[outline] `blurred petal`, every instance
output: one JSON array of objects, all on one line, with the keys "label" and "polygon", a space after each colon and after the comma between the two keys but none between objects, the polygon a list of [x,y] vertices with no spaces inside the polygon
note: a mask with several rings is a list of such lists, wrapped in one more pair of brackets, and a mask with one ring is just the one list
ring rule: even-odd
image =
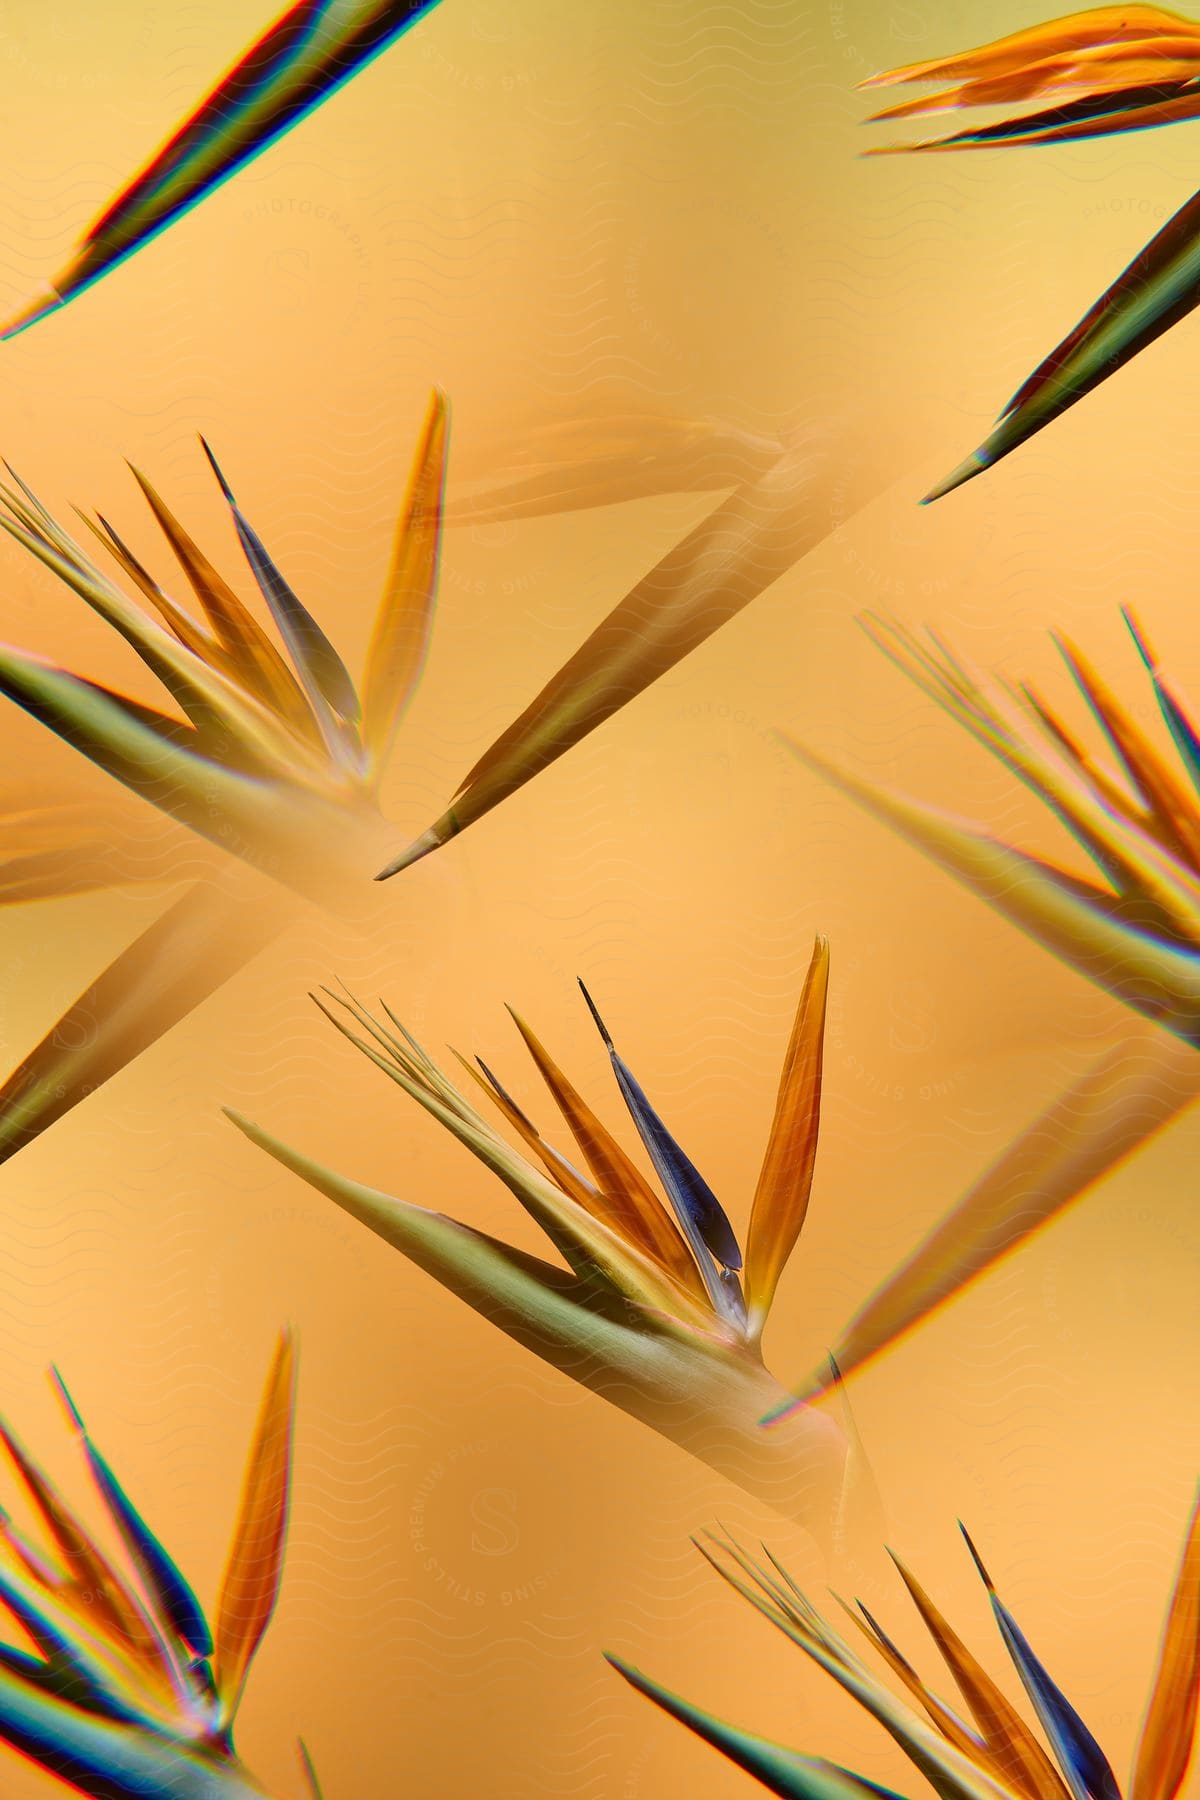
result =
[{"label": "blurred petal", "polygon": [[[844,1332],[836,1352],[837,1365],[846,1374],[880,1353],[1136,1151],[1200,1094],[1200,1060],[1192,1049],[1151,1034],[1122,1040],[1033,1122],[866,1304]],[[803,1389],[800,1400],[810,1403],[827,1385],[823,1375]]]},{"label": "blurred petal", "polygon": [[438,584],[443,491],[445,486],[449,436],[448,404],[444,395],[436,389],[431,399],[406,498],[397,527],[391,562],[367,654],[363,704],[363,739],[377,769],[386,762],[396,729],[419,682],[427,651]]},{"label": "blurred petal", "polygon": [[755,480],[784,452],[781,440],[760,436],[726,421],[627,414],[613,417],[576,417],[510,433],[489,453],[478,451],[472,461],[488,468],[465,492],[458,481],[446,509],[447,524],[458,525],[531,518],[622,503],[637,498],[684,492],[711,492]]},{"label": "blurred petal", "polygon": [[[874,787],[785,735],[782,740],[798,759],[899,834],[1064,961],[1126,1003],[1189,1041],[1200,1041],[1200,964],[1193,952],[1140,930],[1137,904],[1092,885],[1007,846],[974,827],[937,810]],[[1161,857],[1156,867],[1145,866],[1148,881],[1164,874]],[[1131,855],[1138,847],[1120,839],[1123,852]],[[1195,932],[1200,941],[1200,907],[1196,908]],[[1157,849],[1147,837],[1144,847],[1152,857]]]},{"label": "blurred petal", "polygon": [[961,86],[887,109],[874,118],[889,119],[956,107],[997,106],[1075,90],[1050,110],[1016,115],[992,125],[925,142],[886,147],[895,151],[963,148],[992,143],[1034,143],[1136,128],[1165,121],[1150,115],[1190,116],[1186,108],[1172,113],[1200,66],[1200,31],[1193,20],[1158,9],[1105,7],[1037,26],[951,58],[911,65],[868,78],[863,88],[958,78]]},{"label": "blurred petal", "polygon": [[752,1330],[761,1332],[779,1280],[804,1225],[814,1172],[820,1120],[823,1045],[829,970],[829,942],[818,935],[788,1046],[768,1142],[753,1202],[747,1240],[745,1286]]},{"label": "blurred petal", "polygon": [[302,1769],[310,1791],[311,1800],[323,1800],[322,1792],[311,1757],[304,1742],[300,1740],[298,1746]]},{"label": "blurred petal", "polygon": [[70,1418],[79,1435],[88,1465],[101,1495],[159,1613],[193,1655],[207,1657],[213,1653],[212,1635],[193,1591],[180,1570],[128,1498],[105,1458],[96,1450],[79,1413],[57,1369],[53,1375]]},{"label": "blurred petal", "polygon": [[949,57],[910,64],[869,77],[859,85],[866,89],[908,82],[1004,75],[1035,64],[1049,55],[1091,48],[1101,49],[1133,40],[1170,39],[1180,34],[1200,36],[1192,20],[1181,14],[1148,5],[1112,5],[1079,12],[1016,32],[975,49]]},{"label": "blurred petal", "polygon": [[76,1001],[0,1087],[0,1163],[15,1154],[134,1059],[211,994],[276,936],[288,919],[291,907],[283,894],[234,883],[225,888],[209,880],[192,887],[126,949]]},{"label": "blurred petal", "polygon": [[[119,1643],[127,1655],[140,1658],[155,1647],[150,1623],[134,1594],[51,1483],[28,1456],[7,1427],[0,1422],[0,1443],[14,1466],[43,1525],[57,1549],[68,1577],[65,1590],[54,1596],[53,1603],[75,1608],[80,1598],[91,1613],[95,1630]],[[14,1575],[7,1577],[6,1603],[13,1606],[15,1596],[22,1592],[36,1595],[38,1603],[52,1601],[48,1593]]]},{"label": "blurred petal", "polygon": [[1135,1758],[1130,1800],[1174,1800],[1188,1769],[1194,1743],[1200,1685],[1200,1500],[1194,1505],[1181,1562],[1163,1634],[1155,1676]]},{"label": "blurred petal", "polygon": [[[797,441],[757,479],[739,488],[637,584],[468,773],[450,810],[379,874],[384,880],[442,845],[516,791],[658,679],[738,613],[843,522],[848,512],[844,488],[836,487],[829,459],[817,454],[814,441]],[[867,477],[850,509],[874,496]]]},{"label": "blurred petal", "polygon": [[266,1383],[255,1436],[247,1464],[240,1507],[218,1605],[213,1676],[227,1726],[236,1714],[249,1668],[275,1608],[281,1578],[289,1512],[295,1384],[294,1355],[291,1333],[282,1333]]},{"label": "blurred petal", "polygon": [[91,227],[67,269],[57,277],[47,297],[32,304],[6,327],[3,336],[13,336],[85,289],[163,230],[327,99],[435,4],[437,0],[297,0],[240,58],[150,162],[111,203]]}]

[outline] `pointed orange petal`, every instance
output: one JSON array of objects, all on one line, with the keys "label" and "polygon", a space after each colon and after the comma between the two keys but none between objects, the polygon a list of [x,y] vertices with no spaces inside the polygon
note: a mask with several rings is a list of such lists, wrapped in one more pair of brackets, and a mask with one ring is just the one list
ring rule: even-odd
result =
[{"label": "pointed orange petal", "polygon": [[1069,1800],[1067,1789],[1034,1734],[948,1624],[916,1580],[892,1552],[894,1562],[927,1627],[954,1678],[1008,1786],[1031,1800]]},{"label": "pointed orange petal", "polygon": [[1015,72],[1044,57],[1131,40],[1186,37],[1196,34],[1195,22],[1181,15],[1151,6],[1104,6],[1043,23],[950,57],[911,64],[876,74],[859,84],[863,89],[906,82],[976,78]]},{"label": "pointed orange petal", "polygon": [[1131,779],[1144,798],[1155,835],[1194,868],[1200,867],[1200,830],[1194,793],[1184,786],[1085,656],[1069,639],[1057,639],[1073,674]]},{"label": "pointed orange petal", "polygon": [[377,767],[385,761],[392,737],[419,679],[425,658],[436,595],[448,446],[448,410],[445,396],[436,389],[432,396],[414,465],[408,495],[398,523],[391,563],[366,660],[363,709],[363,737]]},{"label": "pointed orange petal", "polygon": [[209,662],[220,653],[220,645],[214,635],[192,618],[169,597],[104,519],[94,519],[80,509],[74,508],[78,517],[120,567],[123,572],[155,609],[178,640],[196,655]]},{"label": "pointed orange petal", "polygon": [[580,1175],[543,1136],[531,1120],[521,1110],[483,1064],[483,1073],[458,1052],[453,1052],[463,1069],[488,1097],[523,1143],[537,1155],[550,1175],[572,1199],[609,1223],[613,1223],[610,1209],[605,1206],[604,1198],[592,1184]]},{"label": "pointed orange petal", "polygon": [[792,1029],[767,1146],[753,1202],[747,1240],[745,1287],[752,1334],[760,1335],[781,1274],[800,1234],[808,1207],[815,1164],[820,1120],[823,1047],[829,972],[828,940],[818,935]]},{"label": "pointed orange petal", "polygon": [[5,1425],[0,1424],[0,1442],[12,1461],[35,1508],[58,1549],[68,1574],[68,1588],[58,1596],[75,1610],[84,1595],[89,1624],[133,1653],[146,1653],[156,1645],[153,1630],[134,1594],[47,1478],[29,1458]]},{"label": "pointed orange petal", "polygon": [[704,1297],[702,1279],[680,1232],[665,1206],[637,1168],[550,1057],[529,1026],[513,1011],[512,1017],[596,1181],[610,1223],[680,1281],[692,1295]]},{"label": "pointed orange petal", "polygon": [[280,1336],[263,1395],[255,1437],[247,1464],[240,1507],[219,1602],[215,1638],[214,1677],[226,1725],[234,1719],[249,1668],[277,1603],[288,1523],[295,1382],[295,1360],[291,1334],[286,1329]]},{"label": "pointed orange petal", "polygon": [[1198,1496],[1192,1516],[1160,1648],[1158,1665],[1137,1751],[1130,1800],[1173,1800],[1183,1781],[1192,1753],[1200,1694],[1200,1500]]},{"label": "pointed orange petal", "polygon": [[915,1670],[860,1602],[861,1614],[843,1601],[839,1601],[848,1616],[881,1656],[893,1674],[925,1710],[933,1723],[953,1746],[995,1778],[1004,1779],[1004,1772],[982,1743],[945,1704],[927,1686]]}]

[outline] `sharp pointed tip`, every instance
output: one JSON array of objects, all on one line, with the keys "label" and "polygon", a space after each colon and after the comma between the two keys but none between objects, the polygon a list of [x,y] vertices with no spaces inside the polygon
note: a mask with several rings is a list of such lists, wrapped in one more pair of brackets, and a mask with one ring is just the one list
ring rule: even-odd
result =
[{"label": "sharp pointed tip", "polygon": [[221,490],[223,496],[227,503],[236,510],[236,503],[229,485],[211,447],[203,434],[198,432],[199,441],[208,462]]},{"label": "sharp pointed tip", "polygon": [[920,505],[927,506],[939,500],[984,472],[992,466],[991,460],[982,449],[973,452],[948,475],[927,492],[920,501]]},{"label": "sharp pointed tip", "polygon": [[431,828],[416,839],[396,858],[375,875],[373,879],[378,882],[385,881],[409,868],[440,847],[445,841],[436,828]]},{"label": "sharp pointed tip", "polygon": [[0,341],[10,341],[64,305],[63,296],[55,289],[51,288],[47,293],[31,302],[0,327]]},{"label": "sharp pointed tip", "polygon": [[964,1523],[958,1519],[957,1524],[981,1579],[990,1594],[994,1592],[994,1585],[978,1551]]},{"label": "sharp pointed tip", "polygon": [[80,1413],[68,1388],[57,1366],[53,1364],[50,1367],[50,1376],[60,1400],[76,1430],[82,1435],[86,1435],[85,1427]]},{"label": "sharp pointed tip", "polygon": [[607,1048],[613,1051],[613,1041],[595,1004],[582,978],[577,978],[578,986],[588,1008],[600,1034]]},{"label": "sharp pointed tip", "polygon": [[1157,666],[1157,658],[1131,606],[1123,605],[1120,609],[1121,616],[1131,636],[1136,649],[1148,672],[1155,674]]}]

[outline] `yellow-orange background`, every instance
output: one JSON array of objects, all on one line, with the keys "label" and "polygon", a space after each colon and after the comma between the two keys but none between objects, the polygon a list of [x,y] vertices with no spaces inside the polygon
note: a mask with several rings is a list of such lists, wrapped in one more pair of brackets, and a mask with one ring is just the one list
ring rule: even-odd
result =
[{"label": "yellow-orange background", "polygon": [[[245,1703],[239,1747],[278,1793],[299,1793],[291,1740],[305,1733],[331,1798],[738,1796],[754,1785],[628,1692],[599,1660],[608,1646],[726,1717],[916,1791],[891,1745],[700,1566],[687,1535],[713,1518],[771,1540],[807,1580],[822,1579],[803,1536],[532,1359],[242,1141],[218,1114],[229,1102],[346,1172],[532,1243],[504,1194],[327,1029],[305,992],[333,975],[390,1001],[432,1044],[474,1049],[532,1099],[503,1001],[517,1001],[590,1095],[616,1097],[573,984],[587,978],[632,1064],[739,1222],[744,1222],[783,1047],[814,929],[833,939],[833,1003],[822,1146],[810,1226],[782,1290],[768,1352],[783,1377],[809,1367],[859,1301],[1016,1129],[1125,1024],[1121,1013],[804,776],[769,735],[784,725],[884,777],[1050,844],[1044,822],[867,646],[852,619],[871,605],[943,626],[977,657],[1058,681],[1048,625],[1075,631],[1140,702],[1117,605],[1133,598],[1184,683],[1198,692],[1196,330],[1189,322],[992,476],[924,513],[916,497],[975,442],[1016,383],[1195,184],[1189,133],[972,159],[863,161],[861,76],[1034,21],[1030,4],[639,0],[450,0],[300,130],[78,304],[3,350],[0,447],[50,502],[95,504],[148,555],[154,543],[121,457],[145,466],[198,537],[236,571],[237,550],[193,437],[208,434],[259,531],[353,665],[361,657],[424,396],[434,380],[452,394],[456,454],[538,422],[647,403],[769,427],[851,406],[867,439],[894,443],[895,486],[666,680],[455,846],[379,891],[362,931],[308,923],[0,1174],[0,1403],[54,1472],[77,1477],[43,1371],[55,1358],[109,1455],[207,1598],[213,1594],[271,1336],[289,1318],[303,1346],[295,1513],[284,1598]],[[968,1520],[1026,1630],[1124,1771],[1197,1465],[1195,1123],[1188,1119],[854,1386],[856,1414],[885,1494],[892,1537],[995,1668],[990,1626],[953,1523]],[[159,5],[12,2],[0,24],[0,302],[16,308],[58,268],[89,217],[264,22],[257,0]],[[398,845],[432,818],[472,760],[625,589],[711,503],[690,496],[449,535],[433,651],[386,793]],[[142,892],[21,909],[0,920],[0,1042],[9,1067],[161,901]],[[96,624],[14,549],[0,550],[0,635],[95,671],[131,676]],[[11,713],[0,724],[10,776],[68,755]],[[13,1800],[53,1785],[6,1764]],[[894,1591],[881,1616],[911,1646],[905,1603]]]}]

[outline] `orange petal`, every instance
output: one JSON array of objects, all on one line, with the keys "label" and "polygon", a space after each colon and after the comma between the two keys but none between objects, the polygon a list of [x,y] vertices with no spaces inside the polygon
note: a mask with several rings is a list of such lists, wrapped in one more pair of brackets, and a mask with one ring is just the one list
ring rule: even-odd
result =
[{"label": "orange petal", "polygon": [[[53,1486],[4,1425],[0,1423],[0,1442],[14,1465],[37,1512],[58,1549],[68,1577],[65,1589],[56,1590],[59,1600],[124,1651],[157,1666],[162,1662],[157,1637],[137,1598]],[[35,1570],[37,1580],[45,1582],[45,1573]],[[18,1550],[19,1559],[28,1566],[26,1556]]]},{"label": "orange petal", "polygon": [[828,941],[818,935],[792,1029],[766,1150],[753,1202],[747,1240],[745,1283],[752,1332],[759,1335],[773,1299],[777,1283],[803,1227],[811,1191],[819,1133],[823,1052],[829,969]]},{"label": "orange petal", "polygon": [[1136,1755],[1130,1800],[1172,1800],[1182,1784],[1192,1753],[1200,1694],[1200,1497],[1194,1507],[1160,1649],[1158,1665]]},{"label": "orange petal", "polygon": [[640,1171],[555,1064],[528,1025],[513,1011],[513,1020],[589,1166],[606,1207],[606,1219],[685,1285],[690,1293],[703,1298],[704,1290],[700,1275],[677,1225]]},{"label": "orange petal", "polygon": [[953,56],[907,65],[873,75],[859,84],[863,89],[909,82],[975,78],[1014,72],[1044,58],[1077,50],[1143,39],[1189,37],[1198,34],[1194,20],[1151,6],[1109,6],[1073,14],[1029,28]]},{"label": "orange petal", "polygon": [[290,1331],[281,1333],[264,1392],[254,1441],[247,1464],[240,1508],[218,1607],[214,1675],[226,1725],[236,1713],[249,1667],[273,1613],[280,1585],[288,1520],[295,1383],[294,1349]]},{"label": "orange petal", "polygon": [[256,695],[270,702],[308,737],[315,737],[316,729],[304,695],[276,647],[245,606],[177,520],[145,476],[136,467],[131,470],[223,646],[233,658],[242,680]]},{"label": "orange petal", "polygon": [[893,1559],[925,1624],[949,1668],[1007,1785],[1030,1800],[1069,1800],[1067,1789],[1035,1736],[933,1604],[926,1593],[893,1553]]},{"label": "orange petal", "polygon": [[448,452],[448,411],[445,396],[436,389],[431,399],[405,503],[397,527],[392,560],[367,656],[364,689],[363,738],[377,766],[385,759],[396,727],[419,679],[425,659],[437,587],[443,499]]}]

